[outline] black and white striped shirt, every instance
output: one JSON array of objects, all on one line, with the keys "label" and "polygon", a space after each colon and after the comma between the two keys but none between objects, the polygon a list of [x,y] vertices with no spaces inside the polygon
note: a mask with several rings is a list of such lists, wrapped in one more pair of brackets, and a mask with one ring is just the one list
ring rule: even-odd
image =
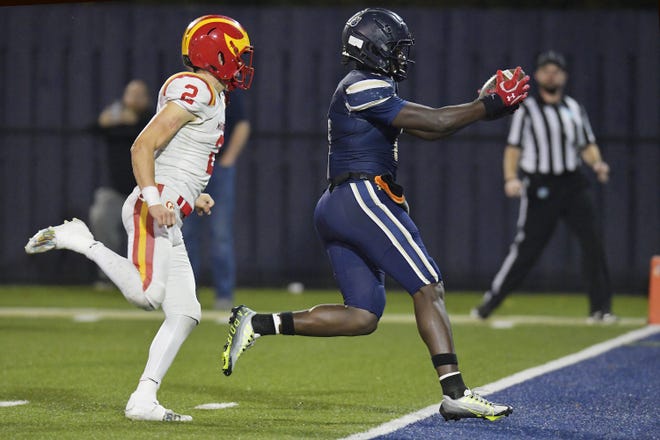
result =
[{"label": "black and white striped shirt", "polygon": [[532,174],[549,174],[560,175],[566,172],[575,171],[581,164],[580,152],[588,144],[597,143],[585,110],[577,101],[569,96],[564,96],[558,104],[546,104],[537,96],[529,96],[514,114],[512,120],[507,143],[522,149],[520,167],[524,172]]}]

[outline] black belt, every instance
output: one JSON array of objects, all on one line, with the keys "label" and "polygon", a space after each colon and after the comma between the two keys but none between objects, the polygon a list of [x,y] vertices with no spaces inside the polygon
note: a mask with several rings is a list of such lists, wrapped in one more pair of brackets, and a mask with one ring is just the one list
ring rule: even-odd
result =
[{"label": "black belt", "polygon": [[390,174],[376,175],[360,172],[346,172],[328,180],[330,183],[328,191],[332,192],[334,188],[350,180],[368,180],[376,184],[380,189],[385,191],[389,198],[396,203],[407,212],[409,213],[409,206],[405,199],[403,187],[395,182],[393,177]]},{"label": "black belt", "polygon": [[375,175],[370,174],[361,172],[345,172],[333,178],[328,179],[329,181],[329,191],[332,192],[335,188],[344,183],[350,180],[367,180],[374,181]]}]

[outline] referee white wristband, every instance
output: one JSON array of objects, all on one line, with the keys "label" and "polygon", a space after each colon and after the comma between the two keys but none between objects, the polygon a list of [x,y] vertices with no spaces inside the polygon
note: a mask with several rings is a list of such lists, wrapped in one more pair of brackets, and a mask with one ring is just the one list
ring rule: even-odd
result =
[{"label": "referee white wristband", "polygon": [[141,189],[142,195],[148,206],[150,207],[154,205],[161,204],[160,195],[157,187],[153,186],[148,186]]}]

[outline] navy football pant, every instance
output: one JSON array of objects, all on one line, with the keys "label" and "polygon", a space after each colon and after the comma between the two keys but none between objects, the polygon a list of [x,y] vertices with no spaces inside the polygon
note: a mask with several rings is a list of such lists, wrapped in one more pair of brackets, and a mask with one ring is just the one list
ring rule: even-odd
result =
[{"label": "navy football pant", "polygon": [[370,311],[381,318],[385,305],[385,274],[389,275],[411,294],[417,293],[423,286],[439,282],[442,278],[439,269],[427,252],[416,226],[408,214],[372,182],[365,180],[357,180],[344,183],[332,191],[325,191],[318,202],[314,214],[315,226],[328,254],[337,281],[346,305]]}]

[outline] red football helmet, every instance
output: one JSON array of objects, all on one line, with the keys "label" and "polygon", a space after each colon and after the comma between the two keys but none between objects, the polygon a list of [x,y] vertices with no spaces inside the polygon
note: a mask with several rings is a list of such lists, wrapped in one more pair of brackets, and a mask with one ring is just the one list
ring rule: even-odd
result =
[{"label": "red football helmet", "polygon": [[230,90],[235,88],[248,89],[251,84],[254,71],[252,63],[253,48],[250,43],[248,34],[237,21],[229,17],[218,15],[207,15],[198,18],[191,22],[184,33],[182,41],[182,55],[184,66],[206,70],[223,83]]}]

